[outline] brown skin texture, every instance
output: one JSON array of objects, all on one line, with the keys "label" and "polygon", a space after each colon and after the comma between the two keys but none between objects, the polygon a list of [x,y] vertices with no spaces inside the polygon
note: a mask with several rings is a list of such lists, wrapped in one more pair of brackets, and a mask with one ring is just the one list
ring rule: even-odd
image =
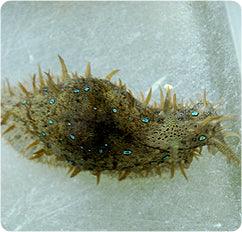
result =
[{"label": "brown skin texture", "polygon": [[22,153],[32,149],[32,155],[28,158],[42,161],[44,157],[48,157],[49,162],[63,163],[72,170],[71,178],[79,172],[89,170],[92,174],[97,176],[97,182],[99,182],[100,174],[107,171],[119,173],[119,180],[123,180],[132,173],[142,176],[148,175],[151,170],[160,175],[163,170],[170,170],[173,178],[175,168],[179,168],[187,179],[184,169],[189,167],[194,157],[200,155],[203,146],[208,145],[216,148],[227,156],[228,160],[232,159],[237,165],[241,164],[239,158],[225,142],[221,122],[229,118],[225,116],[218,116],[213,105],[206,100],[206,92],[200,102],[185,106],[177,103],[175,93],[172,100],[170,88],[165,99],[161,99],[160,105],[155,107],[148,105],[151,95],[151,91],[143,102],[136,100],[126,86],[121,84],[117,85],[109,81],[115,70],[104,79],[100,79],[92,77],[89,64],[84,77],[73,74],[71,78],[66,69],[63,59],[59,56],[62,67],[62,80],[56,83],[50,74],[46,73],[48,78],[45,82],[39,69],[40,84],[37,88],[35,81],[35,76],[33,76],[33,92],[28,91],[22,84],[20,88],[24,95],[19,95],[21,100],[16,103],[10,101],[17,96],[9,86],[3,90],[9,93],[9,98],[5,97],[2,104],[3,108],[2,125],[9,126],[2,134],[9,134],[8,139],[14,141],[11,131],[16,130],[31,137]]}]

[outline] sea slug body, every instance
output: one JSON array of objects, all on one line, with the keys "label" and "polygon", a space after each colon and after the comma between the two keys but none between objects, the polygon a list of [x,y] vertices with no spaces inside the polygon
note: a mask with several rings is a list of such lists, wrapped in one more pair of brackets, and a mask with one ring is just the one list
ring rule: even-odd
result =
[{"label": "sea slug body", "polygon": [[119,79],[119,84],[111,83],[111,77],[120,70],[113,71],[103,79],[96,78],[92,76],[89,62],[84,76],[80,76],[76,73],[69,74],[62,58],[59,56],[63,74],[59,78],[47,73],[45,80],[39,67],[39,77],[37,82],[36,74],[32,76],[33,91],[30,91],[19,82],[20,91],[12,88],[7,80],[3,88],[2,105],[2,118],[1,125],[7,128],[2,133],[15,148],[21,149],[21,153],[28,158],[52,165],[60,165],[70,167],[69,172],[72,178],[81,171],[88,171],[97,176],[97,183],[99,183],[101,173],[117,174],[120,181],[128,177],[159,175],[165,170],[170,170],[172,178],[176,169],[180,169],[185,178],[187,178],[185,171],[190,165],[193,159],[201,154],[203,146],[208,146],[208,150],[215,154],[219,151],[226,156],[228,161],[233,160],[236,165],[240,165],[240,160],[236,153],[226,144],[225,136],[239,136],[232,132],[222,130],[226,128],[221,126],[221,121],[230,120],[229,116],[216,114],[219,108],[214,108],[219,102],[211,103],[206,100],[206,91],[198,103],[185,104],[177,102],[176,94],[171,94],[172,88],[168,85],[165,98],[160,87],[160,104],[155,102],[154,106],[149,105],[152,91],[150,90],[148,96],[140,101],[134,98],[130,90]]}]

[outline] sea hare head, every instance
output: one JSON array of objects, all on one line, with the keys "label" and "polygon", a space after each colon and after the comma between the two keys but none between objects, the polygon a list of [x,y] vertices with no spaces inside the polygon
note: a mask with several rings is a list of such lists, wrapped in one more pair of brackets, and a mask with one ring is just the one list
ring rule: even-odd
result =
[{"label": "sea hare head", "polygon": [[220,102],[210,103],[206,100],[206,93],[204,90],[204,97],[196,105],[192,100],[190,105],[177,104],[176,99],[176,95],[171,101],[171,94],[169,89],[165,101],[161,105],[163,106],[161,110],[156,112],[155,122],[148,138],[148,144],[163,150],[166,150],[174,156],[172,157],[181,157],[184,150],[191,150],[191,156],[193,156],[195,152],[201,152],[203,146],[207,145],[209,150],[214,154],[215,154],[219,151],[226,155],[228,162],[232,159],[238,167],[240,160],[232,149],[225,143],[225,137],[230,136],[235,136],[239,137],[238,135],[232,132],[222,132],[226,128],[221,126],[221,122],[228,120],[233,120],[228,116],[220,116],[216,113],[219,108],[213,107]]}]

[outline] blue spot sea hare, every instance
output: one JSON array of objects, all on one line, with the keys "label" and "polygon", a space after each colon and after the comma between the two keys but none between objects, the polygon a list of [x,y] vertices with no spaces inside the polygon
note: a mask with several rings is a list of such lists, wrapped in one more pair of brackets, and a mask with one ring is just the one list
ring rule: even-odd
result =
[{"label": "blue spot sea hare", "polygon": [[117,84],[110,82],[111,78],[118,70],[113,71],[102,80],[92,76],[89,62],[84,76],[80,76],[76,73],[69,74],[62,58],[59,56],[63,74],[57,78],[49,73],[45,73],[45,79],[39,67],[38,81],[36,75],[32,76],[33,91],[29,90],[19,82],[20,91],[14,90],[6,79],[7,86],[3,87],[2,114],[2,125],[6,127],[3,133],[10,143],[24,155],[31,160],[35,160],[52,165],[68,166],[72,178],[81,171],[88,171],[97,176],[97,184],[100,179],[100,174],[105,173],[118,174],[118,179],[122,180],[129,176],[132,177],[139,176],[143,177],[158,174],[165,170],[170,170],[172,178],[176,169],[180,169],[183,175],[187,178],[184,169],[188,169],[193,159],[202,154],[202,147],[207,145],[209,150],[214,154],[219,151],[226,156],[228,161],[233,160],[236,165],[240,165],[240,160],[237,155],[227,144],[224,138],[228,136],[239,136],[232,132],[222,130],[226,129],[220,125],[222,121],[230,120],[229,116],[218,115],[216,106],[219,102],[213,103],[207,102],[205,90],[203,98],[197,104],[192,101],[190,105],[176,102],[176,94],[171,95],[171,89],[167,87],[167,92],[165,98],[160,87],[160,103],[153,106],[149,105],[151,97],[151,89],[146,99],[138,101],[121,81]]}]

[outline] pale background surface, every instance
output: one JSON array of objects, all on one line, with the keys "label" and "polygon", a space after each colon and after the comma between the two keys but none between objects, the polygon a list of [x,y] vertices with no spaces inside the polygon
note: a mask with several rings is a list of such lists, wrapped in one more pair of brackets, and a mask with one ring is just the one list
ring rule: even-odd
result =
[{"label": "pale background surface", "polygon": [[[182,95],[187,100],[191,98],[195,99],[196,92],[202,92],[206,87],[208,99],[212,101],[225,97],[223,113],[235,113],[240,120],[240,73],[239,64],[240,40],[238,30],[231,29],[230,24],[240,29],[240,6],[232,2],[149,2],[8,2],[1,8],[2,18],[2,78],[8,77],[12,84],[27,78],[29,73],[37,73],[37,63],[46,71],[60,72],[60,65],[57,57],[58,53],[64,58],[69,71],[77,70],[80,75],[84,73],[87,62],[91,61],[93,74],[102,77],[115,69],[121,70],[113,80],[120,78],[137,96],[140,91],[147,92],[150,86],[163,77],[162,87],[167,83],[172,84],[180,100]],[[2,142],[1,169],[2,180],[1,189],[1,224],[7,230],[236,230],[240,225],[240,169],[226,163],[226,159],[219,153],[215,157],[205,151],[199,162],[195,160],[187,172],[189,182],[177,171],[174,179],[169,180],[169,174],[161,179],[157,177],[148,179],[126,180],[119,183],[116,179],[112,180],[108,177],[102,176],[100,185],[96,187],[96,178],[84,172],[72,179],[65,175],[66,169],[52,168],[23,159],[9,146]],[[236,151],[240,152],[237,138],[230,140]],[[240,122],[233,123],[235,132],[240,133]],[[226,8],[230,12],[236,12],[237,18],[228,17]],[[159,101],[159,92],[155,90],[153,97]]]}]

